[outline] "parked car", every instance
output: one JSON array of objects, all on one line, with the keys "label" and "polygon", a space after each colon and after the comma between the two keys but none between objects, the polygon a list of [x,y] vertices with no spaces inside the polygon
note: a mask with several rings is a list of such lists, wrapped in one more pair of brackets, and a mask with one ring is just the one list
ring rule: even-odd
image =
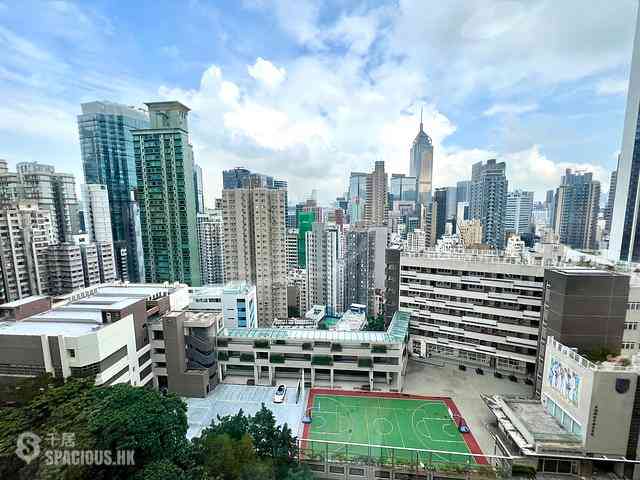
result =
[{"label": "parked car", "polygon": [[275,403],[283,403],[285,399],[286,395],[287,388],[284,384],[280,384],[277,388],[274,394],[273,401]]}]

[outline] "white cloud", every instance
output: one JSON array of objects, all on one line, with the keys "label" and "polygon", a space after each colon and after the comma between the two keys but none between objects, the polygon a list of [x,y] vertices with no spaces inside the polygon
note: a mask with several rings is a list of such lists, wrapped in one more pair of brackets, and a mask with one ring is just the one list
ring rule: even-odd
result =
[{"label": "white cloud", "polygon": [[258,57],[253,65],[248,66],[247,68],[249,75],[270,88],[274,88],[280,85],[284,81],[286,74],[286,70],[283,68],[279,68],[269,61],[262,58]]},{"label": "white cloud", "polygon": [[596,86],[596,93],[599,95],[626,95],[628,86],[628,79],[618,78],[606,78],[599,81]]},{"label": "white cloud", "polygon": [[519,115],[532,112],[538,110],[538,104],[526,104],[504,103],[499,103],[493,105],[489,108],[484,111],[482,115],[489,117],[501,114],[512,115]]},{"label": "white cloud", "polygon": [[535,191],[540,198],[544,191],[555,187],[560,184],[561,177],[567,168],[576,171],[585,171],[593,173],[594,179],[600,181],[605,190],[608,180],[608,173],[602,166],[590,163],[566,162],[555,162],[545,156],[540,150],[539,146],[535,145],[528,149],[520,151],[507,153],[499,158],[507,163],[507,175],[511,187],[516,186],[521,189]]}]

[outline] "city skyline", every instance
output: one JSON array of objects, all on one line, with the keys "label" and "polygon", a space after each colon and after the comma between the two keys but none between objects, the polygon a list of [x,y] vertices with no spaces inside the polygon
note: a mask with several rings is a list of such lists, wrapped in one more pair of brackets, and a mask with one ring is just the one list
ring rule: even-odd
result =
[{"label": "city skyline", "polygon": [[[286,19],[277,3],[250,2],[218,8],[194,2],[186,7],[184,28],[205,36],[204,21],[225,26],[200,54],[177,33],[158,41],[141,33],[114,62],[94,62],[121,46],[119,36],[131,39],[127,12],[61,3],[37,9],[41,27],[19,25],[20,6],[0,9],[4,21],[0,34],[8,45],[8,55],[2,60],[0,84],[16,102],[4,107],[4,122],[0,124],[0,137],[5,148],[0,154],[10,162],[43,161],[83,178],[75,118],[82,102],[105,99],[140,106],[143,101],[177,99],[191,107],[194,153],[204,170],[208,207],[221,192],[221,170],[241,166],[289,181],[290,203],[301,200],[306,192],[303,180],[314,177],[323,204],[346,191],[349,171],[368,171],[375,160],[384,160],[389,173],[409,173],[408,146],[418,130],[420,106],[425,109],[425,130],[434,140],[434,187],[453,185],[456,180],[469,178],[472,163],[494,157],[507,163],[507,176],[514,187],[535,191],[537,199],[556,185],[565,168],[591,167],[597,180],[605,183],[615,166],[620,143],[635,14],[634,2],[624,0],[615,11],[596,15],[564,4],[553,12],[559,18],[572,18],[573,30],[543,23],[551,3],[542,2],[533,10],[509,2],[508,8],[482,8],[482,4],[445,7],[432,15],[445,23],[461,18],[448,46],[442,43],[442,33],[429,32],[429,22],[409,34],[401,27],[422,19],[409,3],[402,3],[394,15],[389,8],[360,5],[342,11],[301,2]],[[248,35],[242,47],[222,48],[234,44],[239,18],[251,23],[259,33],[269,21],[275,25],[269,46]],[[473,67],[510,40],[514,47],[480,74]],[[524,40],[538,28],[547,28],[551,40],[525,52]],[[418,62],[414,36],[424,34],[424,63]],[[55,120],[35,128],[26,120],[31,113]],[[600,41],[589,43],[589,53],[573,47],[588,35]],[[150,75],[133,61],[145,52]],[[475,33],[464,29],[474,19],[483,26]],[[75,34],[92,40],[81,46],[72,40]],[[447,55],[455,60],[448,68],[441,63]],[[465,54],[460,53],[473,42],[481,44]],[[82,24],[70,34],[72,21]],[[468,85],[458,83],[457,76],[465,77]],[[368,65],[364,57],[378,58]],[[393,60],[399,52],[407,58]],[[69,55],[60,55],[66,45]]]}]

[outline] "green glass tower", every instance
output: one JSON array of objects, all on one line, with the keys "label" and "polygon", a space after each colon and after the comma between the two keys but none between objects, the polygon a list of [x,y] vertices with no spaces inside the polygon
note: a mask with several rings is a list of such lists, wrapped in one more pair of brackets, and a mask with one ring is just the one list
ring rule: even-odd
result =
[{"label": "green glass tower", "polygon": [[305,242],[306,232],[307,232],[312,230],[312,226],[315,220],[315,213],[312,211],[306,212],[298,212],[298,217],[297,221],[299,234],[298,235],[298,264],[300,268],[306,268],[306,259]]},{"label": "green glass tower", "polygon": [[145,269],[145,280],[152,283],[178,281],[193,286],[201,286],[200,261],[197,234],[194,175],[194,160],[188,132],[188,116],[189,108],[178,101],[148,103],[150,128],[133,131],[137,184],[137,198],[140,205],[141,227]]}]

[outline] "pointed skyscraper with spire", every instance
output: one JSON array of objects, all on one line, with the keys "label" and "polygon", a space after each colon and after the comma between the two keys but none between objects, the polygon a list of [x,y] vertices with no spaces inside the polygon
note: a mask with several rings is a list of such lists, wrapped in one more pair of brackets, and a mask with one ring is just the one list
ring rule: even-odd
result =
[{"label": "pointed skyscraper with spire", "polygon": [[420,129],[413,142],[410,152],[410,176],[415,176],[417,180],[417,201],[419,205],[426,205],[431,202],[432,190],[433,162],[433,147],[431,138],[424,132],[422,117],[422,109],[421,107],[420,124]]}]

